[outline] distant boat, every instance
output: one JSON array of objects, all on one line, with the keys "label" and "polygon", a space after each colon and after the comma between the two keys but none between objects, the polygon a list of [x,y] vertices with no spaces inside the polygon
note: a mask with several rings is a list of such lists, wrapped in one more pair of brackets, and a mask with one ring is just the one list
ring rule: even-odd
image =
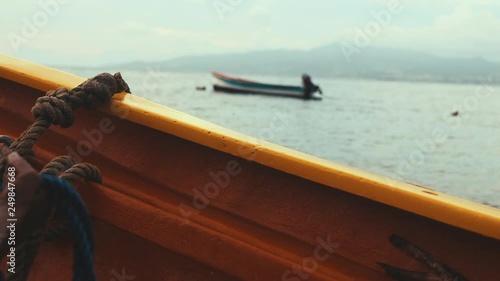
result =
[{"label": "distant boat", "polygon": [[[213,86],[214,91],[226,92],[229,93],[252,94],[259,94],[277,96],[293,97],[298,98],[305,98],[304,89],[302,86],[292,86],[282,85],[266,84],[244,79],[233,77],[213,71],[212,74],[216,80]],[[322,96],[317,93],[313,93],[310,99],[322,99]]]}]

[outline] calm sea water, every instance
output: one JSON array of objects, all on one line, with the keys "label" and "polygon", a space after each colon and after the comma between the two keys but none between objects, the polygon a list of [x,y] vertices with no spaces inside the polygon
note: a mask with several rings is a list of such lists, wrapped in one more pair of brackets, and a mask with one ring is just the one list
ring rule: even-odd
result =
[{"label": "calm sea water", "polygon": [[[323,158],[379,174],[429,187],[442,192],[493,206],[500,207],[500,120],[500,88],[475,85],[372,81],[327,79],[312,79],[323,88],[324,97],[323,101],[306,101],[290,98],[215,93],[210,90],[211,78],[208,73],[173,73],[159,72],[152,69],[145,71],[122,71],[132,90],[137,95],[242,133],[260,138]],[[245,75],[246,78],[275,83],[298,85],[301,77],[281,77]],[[287,122],[283,129],[268,130],[277,114],[284,117]],[[94,76],[99,70],[65,69],[70,72],[85,77]],[[207,86],[207,91],[196,91],[195,86]],[[449,114],[458,109],[459,115],[454,117]]]}]

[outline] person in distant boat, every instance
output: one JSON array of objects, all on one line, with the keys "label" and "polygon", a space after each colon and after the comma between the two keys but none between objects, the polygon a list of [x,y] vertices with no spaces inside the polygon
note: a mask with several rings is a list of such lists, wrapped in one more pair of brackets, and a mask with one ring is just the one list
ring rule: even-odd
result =
[{"label": "person in distant boat", "polygon": [[321,88],[317,85],[313,84],[312,81],[311,77],[307,74],[303,74],[302,77],[302,83],[304,90],[304,97],[307,99],[311,98],[312,94],[317,91],[321,94],[322,94]]}]

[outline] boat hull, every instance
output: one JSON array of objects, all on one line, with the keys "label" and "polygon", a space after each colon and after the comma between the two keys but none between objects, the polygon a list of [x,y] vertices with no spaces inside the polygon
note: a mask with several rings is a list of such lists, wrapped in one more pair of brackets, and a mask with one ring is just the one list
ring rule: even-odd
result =
[{"label": "boat hull", "polygon": [[[167,108],[161,107],[177,124],[162,117],[152,104],[133,96],[120,94],[113,100],[117,110],[105,109],[101,111],[76,110],[76,123],[69,129],[53,127],[40,139],[35,149],[39,168],[56,156],[76,152],[79,160],[96,164],[103,173],[103,184],[89,184],[78,188],[93,218],[96,238],[95,264],[99,280],[111,280],[124,273],[141,280],[300,280],[307,275],[307,280],[391,280],[376,264],[382,262],[411,270],[426,271],[427,268],[389,243],[388,236],[398,234],[445,262],[470,280],[494,280],[498,275],[498,261],[500,257],[500,230],[494,228],[497,212],[490,208],[416,187],[421,196],[414,200],[424,206],[421,212],[430,211],[427,217],[380,201],[389,186],[381,182],[377,183],[360,171],[346,170],[336,173],[318,160],[297,154],[286,156],[287,150],[259,141],[254,148],[239,145],[246,140],[241,136],[238,144],[231,140],[232,133],[201,121],[202,129],[194,133],[194,125],[186,121],[189,117]],[[36,99],[45,92],[30,86],[44,89],[54,87],[56,82],[22,78],[29,86],[7,79],[0,79],[0,133],[17,136],[33,121],[30,110]],[[71,276],[72,260],[71,241],[61,240],[43,244],[33,267],[30,280],[68,280]],[[112,133],[98,132],[101,120],[109,120],[113,126]],[[397,184],[389,190],[396,202],[401,201],[398,188],[403,189],[404,184]],[[136,101],[149,105],[148,117],[143,116],[144,109]],[[74,78],[64,76],[58,83],[65,85]],[[359,179],[349,180],[349,173],[358,173]],[[402,205],[411,206],[413,201],[408,198]],[[293,273],[298,264],[302,275]],[[92,147],[91,152],[81,149],[85,146]],[[430,218],[432,214],[442,217]],[[467,211],[469,207],[478,211]]]},{"label": "boat hull", "polygon": [[[213,73],[215,80],[213,87],[214,91],[243,94],[259,94],[263,95],[287,97],[305,99],[304,88],[297,86],[289,86],[266,84],[259,83],[252,81],[234,78],[217,73]],[[322,100],[322,96],[314,92],[308,99]]]}]

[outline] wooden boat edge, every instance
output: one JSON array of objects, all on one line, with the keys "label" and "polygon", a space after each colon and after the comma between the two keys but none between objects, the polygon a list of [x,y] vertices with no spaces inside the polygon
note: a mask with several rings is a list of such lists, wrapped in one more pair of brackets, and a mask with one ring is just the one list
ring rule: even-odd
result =
[{"label": "wooden boat edge", "polygon": [[[444,194],[349,167],[241,134],[211,123],[133,95],[121,94],[114,96],[113,105],[127,109],[129,113],[126,119],[188,140],[242,158],[253,157],[253,161],[327,186],[351,193],[433,219],[448,224],[500,240],[500,233],[497,227],[500,221],[500,210]],[[85,79],[44,66],[1,55],[0,77],[44,91],[60,87],[73,88]],[[115,115],[119,115],[108,108],[101,111]]]}]

